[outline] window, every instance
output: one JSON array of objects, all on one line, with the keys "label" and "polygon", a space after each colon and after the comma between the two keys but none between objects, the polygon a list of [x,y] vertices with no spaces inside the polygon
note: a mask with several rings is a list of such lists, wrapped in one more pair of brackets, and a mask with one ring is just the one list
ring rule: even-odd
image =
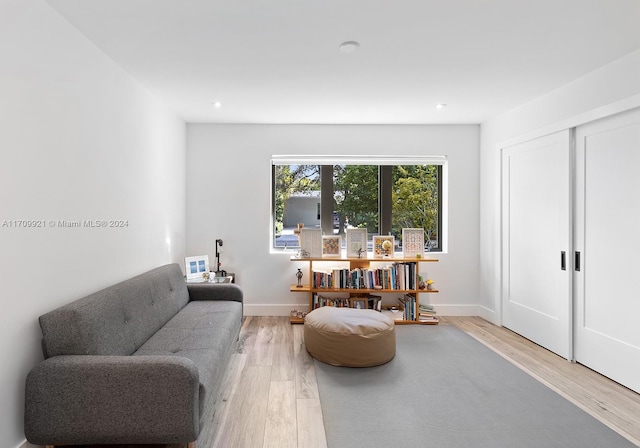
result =
[{"label": "window", "polygon": [[442,157],[352,157],[328,156],[320,157],[298,156],[273,156],[272,161],[272,227],[273,245],[274,249],[298,248],[298,240],[295,231],[300,223],[312,228],[321,228],[324,234],[344,234],[348,227],[367,228],[370,240],[373,235],[395,235],[396,241],[401,242],[402,228],[409,227],[424,228],[425,234],[426,250],[441,251],[443,246],[443,177],[446,172],[446,159]]}]

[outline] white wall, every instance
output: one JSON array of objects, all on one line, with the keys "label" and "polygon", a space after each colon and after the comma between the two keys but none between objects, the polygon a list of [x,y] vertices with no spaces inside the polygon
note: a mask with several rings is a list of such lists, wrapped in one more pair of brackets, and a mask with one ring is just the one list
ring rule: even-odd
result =
[{"label": "white wall", "polygon": [[481,156],[480,251],[480,295],[481,316],[496,323],[501,323],[500,290],[501,286],[500,229],[500,148],[589,122],[602,117],[640,106],[640,50],[632,53],[508,113],[481,124]]},{"label": "white wall", "polygon": [[[0,4],[0,271],[2,275],[0,328],[0,446],[15,447],[23,442],[23,401],[25,377],[30,368],[42,359],[38,316],[62,304],[149,269],[184,257],[186,136],[184,122],[167,109],[66,22],[43,1],[3,0]],[[50,220],[128,219],[128,228],[52,228]],[[11,220],[44,220],[44,228],[11,228]]]},{"label": "white wall", "polygon": [[242,285],[246,298],[245,315],[287,315],[292,308],[304,308],[308,303],[308,295],[289,292],[289,286],[295,283],[296,265],[288,260],[291,254],[270,254],[270,157],[274,154],[298,154],[447,155],[449,159],[449,236],[448,253],[439,255],[440,263],[429,264],[428,274],[436,280],[440,293],[427,296],[433,304],[440,305],[437,311],[450,314],[476,314],[474,305],[478,302],[479,192],[479,127],[474,125],[462,126],[292,125],[223,125],[189,124],[187,134],[187,233],[186,250],[189,255],[207,254],[213,258],[215,238],[223,238],[225,251],[221,256],[222,268],[237,275],[238,283]]}]

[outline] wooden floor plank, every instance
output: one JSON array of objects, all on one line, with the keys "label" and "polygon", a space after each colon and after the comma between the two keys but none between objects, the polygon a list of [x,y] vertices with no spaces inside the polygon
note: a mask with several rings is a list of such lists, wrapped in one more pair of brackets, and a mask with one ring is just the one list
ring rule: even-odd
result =
[{"label": "wooden floor plank", "polygon": [[222,428],[225,428],[230,414],[229,409],[232,400],[240,383],[242,373],[246,364],[247,358],[247,354],[234,353],[232,356],[224,379],[218,394],[218,399],[214,409],[214,413],[212,417],[206,416],[205,417],[213,420],[213,424],[204,426],[198,438],[197,447],[212,447],[216,446],[216,438],[222,432]]},{"label": "wooden floor plank", "polygon": [[258,319],[259,327],[255,339],[253,349],[248,352],[249,356],[248,365],[263,366],[272,366],[273,364],[275,348],[275,334],[277,331],[277,317],[262,317]]},{"label": "wooden floor plank", "polygon": [[314,362],[312,358],[307,351],[304,342],[304,325],[292,325],[293,333],[293,350],[295,370],[296,397],[300,399],[309,398],[319,398]]},{"label": "wooden floor plank", "polygon": [[297,399],[298,439],[298,448],[326,448],[327,444],[320,401],[319,399]]},{"label": "wooden floor plank", "polygon": [[260,322],[260,318],[251,316],[246,316],[244,318],[240,333],[237,352],[240,353],[247,353],[247,351],[252,349],[255,343],[255,341],[259,328]]},{"label": "wooden floor plank", "polygon": [[272,377],[272,381],[293,381],[295,376],[294,350],[293,331],[292,325],[290,325],[288,316],[277,317],[274,326],[274,345]]},{"label": "wooden floor plank", "polygon": [[295,389],[295,381],[271,381],[268,402],[263,448],[297,448],[297,425]]},{"label": "wooden floor plank", "polygon": [[213,447],[218,448],[240,447],[245,448],[262,448],[264,440],[264,434],[267,411],[268,397],[271,375],[271,366],[246,365],[243,370],[237,387],[231,399],[224,425],[217,434]]}]

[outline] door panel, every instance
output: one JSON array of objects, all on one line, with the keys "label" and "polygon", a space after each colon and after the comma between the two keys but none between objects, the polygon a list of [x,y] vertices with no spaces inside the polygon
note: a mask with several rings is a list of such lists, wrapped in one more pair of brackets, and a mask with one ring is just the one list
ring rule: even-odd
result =
[{"label": "door panel", "polygon": [[568,130],[504,149],[502,155],[503,175],[503,325],[566,358],[572,358],[571,305],[571,291],[570,256],[566,257],[567,270],[561,270],[561,251],[570,254],[570,218],[571,214],[570,195],[570,152],[571,134]]},{"label": "door panel", "polygon": [[640,393],[640,326],[637,321],[640,314],[640,294],[638,290],[640,242],[640,111],[632,111],[579,127],[576,131],[576,220],[575,249],[581,252],[582,262],[581,270],[575,273],[576,304],[575,309],[575,356],[576,360]]}]

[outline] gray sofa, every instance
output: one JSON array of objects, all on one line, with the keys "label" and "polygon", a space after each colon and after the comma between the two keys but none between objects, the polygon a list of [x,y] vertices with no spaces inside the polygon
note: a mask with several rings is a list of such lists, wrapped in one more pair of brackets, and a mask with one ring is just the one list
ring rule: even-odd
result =
[{"label": "gray sofa", "polygon": [[203,422],[201,417],[208,406],[213,406],[231,354],[236,347],[242,320],[242,290],[235,284],[186,284],[179,265],[172,264],[160,267],[63,306],[40,317],[45,360],[31,370],[26,379],[25,412],[24,424],[27,441],[39,445],[196,443]]}]

